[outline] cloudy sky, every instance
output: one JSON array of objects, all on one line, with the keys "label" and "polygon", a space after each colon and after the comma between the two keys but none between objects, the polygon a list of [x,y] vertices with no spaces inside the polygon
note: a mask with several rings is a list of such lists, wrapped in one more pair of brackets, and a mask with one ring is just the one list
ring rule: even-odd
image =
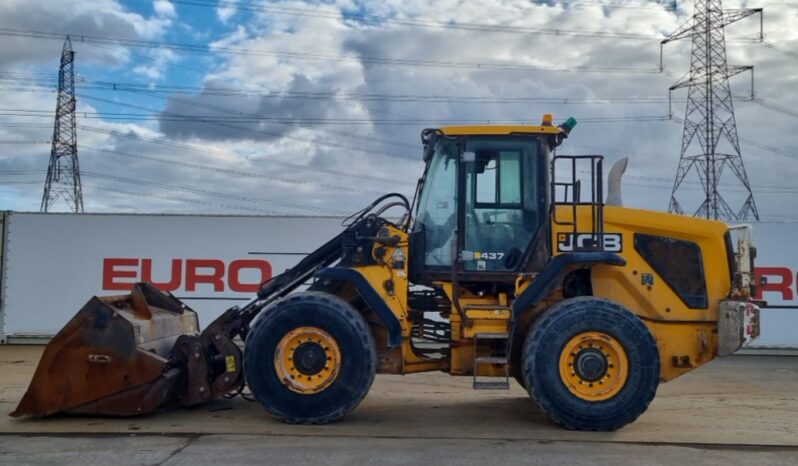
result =
[{"label": "cloudy sky", "polygon": [[[560,153],[602,153],[611,163],[626,155],[631,159],[623,189],[627,205],[665,210],[678,164],[686,91],[674,93],[674,120],[668,120],[667,88],[689,70],[690,40],[666,45],[663,71],[659,70],[659,41],[693,15],[693,1],[635,0],[386,0],[297,1],[221,0],[1,0],[0,15],[0,210],[38,211],[49,156],[58,62],[64,37],[71,34],[76,55],[79,152],[86,212],[138,212],[336,215],[357,209],[385,191],[411,192],[421,170],[419,133],[422,128],[462,122],[538,122],[543,113],[553,113],[558,122],[572,115],[581,122]],[[756,100],[750,100],[750,74],[737,75],[732,84],[743,155],[763,221],[798,222],[798,138],[798,28],[798,2],[725,0],[725,8],[765,7],[765,42],[756,42],[759,20],[751,17],[727,28],[729,64],[755,66]],[[685,183],[682,203],[693,210],[701,188],[695,177]],[[732,205],[739,200],[740,190],[732,185],[724,192]]]}]

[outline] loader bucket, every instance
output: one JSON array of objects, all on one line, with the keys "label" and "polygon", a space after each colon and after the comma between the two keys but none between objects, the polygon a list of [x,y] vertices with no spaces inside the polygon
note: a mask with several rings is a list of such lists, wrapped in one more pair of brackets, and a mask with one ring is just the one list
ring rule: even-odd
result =
[{"label": "loader bucket", "polygon": [[197,314],[172,296],[160,292],[149,283],[136,284],[129,295],[92,298],[47,345],[28,389],[12,416],[16,417],[26,415],[43,416],[61,412],[122,416],[148,413],[175,400],[183,375],[180,367],[173,367],[169,361],[177,340],[182,336],[197,345],[199,328]]}]

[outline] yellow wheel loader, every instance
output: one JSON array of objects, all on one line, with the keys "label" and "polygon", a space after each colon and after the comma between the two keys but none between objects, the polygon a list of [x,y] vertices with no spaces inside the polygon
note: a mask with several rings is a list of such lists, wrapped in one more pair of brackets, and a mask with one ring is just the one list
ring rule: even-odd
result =
[{"label": "yellow wheel loader", "polygon": [[288,423],[323,424],[342,418],[365,398],[376,373],[395,374],[436,371],[473,378],[474,389],[507,389],[514,378],[555,422],[571,430],[617,430],[645,412],[659,385],[749,343],[759,332],[759,305],[751,299],[754,250],[749,229],[712,221],[620,207],[619,179],[624,167],[616,165],[610,176],[609,202],[605,205],[601,156],[563,156],[555,152],[577,123],[572,118],[556,127],[548,114],[539,126],[460,126],[425,130],[422,134],[425,168],[412,202],[400,194],[387,194],[350,218],[342,232],[294,266],[263,285],[252,303],[228,310],[201,332],[196,313],[172,296],[142,282],[128,295],[93,298],[47,346],[28,391],[13,414],[43,416],[61,412],[125,416],[196,404],[242,391],[246,383],[257,401],[275,417]]}]

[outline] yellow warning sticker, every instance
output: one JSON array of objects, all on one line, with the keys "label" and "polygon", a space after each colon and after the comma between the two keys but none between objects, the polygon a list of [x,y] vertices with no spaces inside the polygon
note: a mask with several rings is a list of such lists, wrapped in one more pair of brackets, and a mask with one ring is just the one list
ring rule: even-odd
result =
[{"label": "yellow warning sticker", "polygon": [[235,372],[236,370],[236,364],[235,357],[231,355],[230,356],[226,356],[225,360],[226,364],[226,371],[229,372]]}]

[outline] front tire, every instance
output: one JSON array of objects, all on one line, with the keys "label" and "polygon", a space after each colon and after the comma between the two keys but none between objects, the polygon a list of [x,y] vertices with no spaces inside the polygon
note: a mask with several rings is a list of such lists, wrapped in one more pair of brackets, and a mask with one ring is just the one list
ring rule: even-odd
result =
[{"label": "front tire", "polygon": [[331,294],[319,292],[305,292],[291,295],[277,302],[262,315],[247,338],[244,356],[244,370],[247,382],[255,398],[275,417],[288,423],[299,424],[323,424],[335,421],[354,409],[366,395],[372,384],[376,370],[376,347],[372,336],[364,319],[349,303]]},{"label": "front tire", "polygon": [[590,297],[577,297],[560,302],[545,312],[530,330],[524,343],[522,375],[530,394],[538,404],[556,423],[573,430],[613,431],[633,421],[645,411],[656,393],[660,369],[658,348],[651,333],[638,317],[622,307],[609,301]]}]

